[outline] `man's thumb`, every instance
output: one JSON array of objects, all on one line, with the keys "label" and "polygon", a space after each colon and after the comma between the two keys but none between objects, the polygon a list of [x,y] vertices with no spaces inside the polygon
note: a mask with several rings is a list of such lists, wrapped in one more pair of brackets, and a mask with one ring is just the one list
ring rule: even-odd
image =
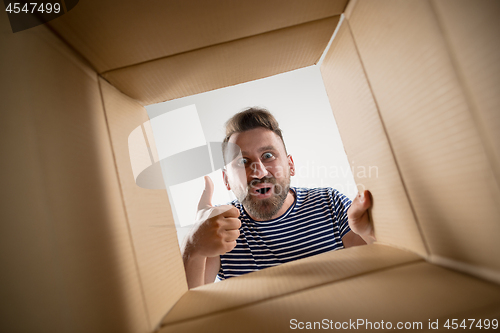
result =
[{"label": "man's thumb", "polygon": [[205,176],[204,178],[205,182],[205,188],[201,196],[198,206],[198,210],[199,210],[212,207],[212,199],[214,190],[214,186],[212,181],[210,177],[209,176]]}]

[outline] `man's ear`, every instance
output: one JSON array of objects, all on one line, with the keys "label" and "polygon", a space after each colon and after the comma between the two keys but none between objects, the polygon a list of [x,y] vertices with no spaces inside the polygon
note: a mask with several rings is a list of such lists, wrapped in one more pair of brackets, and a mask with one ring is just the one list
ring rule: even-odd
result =
[{"label": "man's ear", "polygon": [[288,158],[288,162],[290,169],[290,176],[294,176],[295,174],[295,168],[293,159],[291,155],[288,155],[287,158]]},{"label": "man's ear", "polygon": [[231,190],[228,180],[227,172],[226,172],[225,168],[222,169],[223,181],[224,183],[227,189],[227,190]]}]

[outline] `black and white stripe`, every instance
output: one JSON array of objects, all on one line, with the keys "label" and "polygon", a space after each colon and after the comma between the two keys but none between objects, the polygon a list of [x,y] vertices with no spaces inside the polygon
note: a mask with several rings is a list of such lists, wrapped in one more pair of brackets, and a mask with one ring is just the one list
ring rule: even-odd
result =
[{"label": "black and white stripe", "polygon": [[346,196],[331,188],[291,188],[296,198],[293,205],[279,218],[267,221],[255,221],[250,218],[240,203],[236,200],[230,203],[240,210],[240,219],[242,223],[236,247],[231,251],[221,256],[221,267],[218,274],[218,279],[225,279],[276,265],[326,252],[343,248],[342,237],[350,230],[347,218],[347,210],[352,203]]}]

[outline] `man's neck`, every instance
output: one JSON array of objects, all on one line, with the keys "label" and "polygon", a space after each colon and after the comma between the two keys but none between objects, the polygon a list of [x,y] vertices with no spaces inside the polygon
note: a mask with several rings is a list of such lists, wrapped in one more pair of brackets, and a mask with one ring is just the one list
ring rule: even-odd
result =
[{"label": "man's neck", "polygon": [[278,212],[270,218],[268,219],[258,219],[249,214],[248,210],[246,210],[246,213],[255,221],[259,221],[257,222],[263,221],[272,220],[277,218],[283,215],[293,204],[295,200],[295,192],[290,189],[288,192],[287,196],[282,206]]}]

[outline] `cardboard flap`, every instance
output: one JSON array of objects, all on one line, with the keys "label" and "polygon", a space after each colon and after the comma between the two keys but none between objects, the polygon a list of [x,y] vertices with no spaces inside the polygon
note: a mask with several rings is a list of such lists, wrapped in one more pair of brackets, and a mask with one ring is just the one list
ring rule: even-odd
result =
[{"label": "cardboard flap", "polygon": [[371,191],[373,200],[373,207],[370,211],[375,230],[377,241],[408,249],[424,256],[428,255],[410,202],[385,127],[380,115],[355,47],[349,28],[348,22],[344,21],[321,67],[321,71],[332,110],[339,129],[348,159],[353,168],[353,175],[360,191],[367,189]]},{"label": "cardboard flap", "polygon": [[490,161],[493,167],[497,184],[500,182],[500,96],[498,92],[500,87],[500,45],[498,41],[500,34],[500,2],[493,0],[478,0],[473,2],[465,0],[441,0],[432,2],[436,15],[450,52],[450,58],[453,63],[473,117]]},{"label": "cardboard flap", "polygon": [[227,311],[291,294],[361,275],[369,274],[374,271],[382,270],[414,262],[423,261],[422,258],[408,251],[401,250],[377,244],[362,246],[330,252],[258,271],[235,278],[231,278],[220,282],[192,289],[183,296],[162,322],[162,324],[167,325],[194,319],[212,314]]},{"label": "cardboard flap", "polygon": [[[421,261],[383,268],[366,273],[258,302],[171,324],[160,329],[159,333],[176,332],[194,332],[201,331],[208,327],[214,331],[224,331],[228,328],[238,327],[238,332],[283,332],[295,329],[307,329],[328,330],[357,329],[365,331],[387,331],[399,329],[430,330],[438,328],[443,330],[447,319],[454,319],[460,324],[465,318],[468,329],[470,324],[469,318],[474,318],[475,325],[481,319],[481,326],[485,327],[486,319],[489,328],[498,327],[498,322],[492,327],[493,319],[497,319],[500,308],[500,286]],[[357,262],[355,256],[350,263]],[[241,288],[246,285],[242,283]]]},{"label": "cardboard flap", "polygon": [[128,0],[114,1],[87,0],[79,2],[73,10],[51,22],[50,26],[73,47],[94,65],[95,69],[100,73],[210,46],[236,40],[341,14],[346,6],[347,0],[287,0],[269,1],[265,0],[243,1],[225,0],[221,1],[207,0],[202,1],[194,0],[170,1],[153,0],[147,1],[134,1]]},{"label": "cardboard flap", "polygon": [[[462,54],[468,49],[449,48],[449,44],[431,2],[423,1],[358,0],[348,21],[365,70],[402,175],[409,197],[430,252],[432,260],[439,262],[439,258],[445,258],[441,263],[452,264],[454,268],[500,282],[500,257],[491,254],[500,252],[500,244],[496,236],[500,234],[500,191],[497,180],[493,152],[489,139],[490,133],[483,135],[477,114],[472,106],[455,60],[475,56]],[[481,59],[477,58],[478,70],[476,76],[468,76],[467,81],[482,75],[486,80],[484,89],[498,91],[498,79],[485,75],[490,69],[486,67],[489,61],[483,64]],[[498,24],[477,25],[481,18],[477,17],[461,23],[471,26],[479,34],[492,37]],[[487,93],[493,103],[497,103],[499,96]],[[478,1],[472,7],[482,7],[488,2]],[[480,117],[491,115],[493,111],[483,110]],[[490,129],[499,128],[497,123],[491,125]]]},{"label": "cardboard flap", "polygon": [[107,72],[102,75],[121,91],[145,105],[151,104],[217,89],[261,78],[312,65],[319,59],[339,21],[340,15],[307,23],[217,45]]},{"label": "cardboard flap", "polygon": [[149,325],[133,248],[125,216],[97,80],[97,74],[44,25],[13,34],[10,29],[5,11],[0,13],[1,77],[1,103],[0,122],[2,137],[0,141],[1,168],[0,233],[1,272],[0,277],[1,309],[0,331],[63,332],[77,331],[88,332],[148,332],[153,328]]},{"label": "cardboard flap", "polygon": [[[139,187],[135,182],[129,145],[131,134],[135,137],[135,129],[139,128],[139,134],[145,142],[149,142],[148,137],[149,130],[147,125],[143,132],[142,125],[149,120],[145,109],[135,101],[124,95],[104,80],[100,78],[100,85],[103,98],[105,112],[111,138],[111,143],[116,163],[117,173],[121,188],[126,215],[130,230],[149,318],[152,327],[156,327],[164,315],[187,290],[187,285],[173,218],[166,190],[152,190]],[[134,159],[143,157],[134,155]],[[150,149],[155,147],[149,143]],[[158,155],[155,150],[152,155]],[[149,159],[149,154],[143,158]]]}]

